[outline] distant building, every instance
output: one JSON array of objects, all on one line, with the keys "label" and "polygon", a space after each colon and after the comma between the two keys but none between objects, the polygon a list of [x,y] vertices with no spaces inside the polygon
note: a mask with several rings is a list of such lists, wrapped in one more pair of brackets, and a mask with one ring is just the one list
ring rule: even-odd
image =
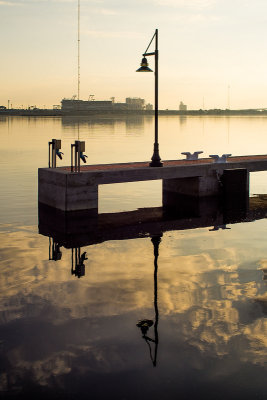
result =
[{"label": "distant building", "polygon": [[117,110],[115,111],[124,110],[145,110],[145,100],[140,98],[129,98],[131,97],[126,98],[125,103],[119,102],[115,102],[115,97],[111,97],[111,100],[98,101],[94,100],[90,96],[88,101],[81,100],[77,100],[74,95],[74,97],[70,99],[62,99],[61,103],[61,107],[62,111],[72,111],[70,112],[77,111],[104,111]]},{"label": "distant building", "polygon": [[113,107],[111,107],[115,110],[119,110],[117,111],[122,110],[128,110],[127,104],[126,103],[122,103],[116,102],[118,103],[113,103]]},{"label": "distant building", "polygon": [[145,101],[144,99],[138,98],[126,98],[126,104],[128,109],[134,110],[140,110],[144,109]]},{"label": "distant building", "polygon": [[63,99],[61,102],[61,109],[64,111],[80,111],[101,110],[112,110],[112,101],[104,100],[106,101],[98,101],[90,100],[86,101],[73,99]]},{"label": "distant building", "polygon": [[187,105],[185,105],[181,100],[179,107],[179,111],[187,111]]}]

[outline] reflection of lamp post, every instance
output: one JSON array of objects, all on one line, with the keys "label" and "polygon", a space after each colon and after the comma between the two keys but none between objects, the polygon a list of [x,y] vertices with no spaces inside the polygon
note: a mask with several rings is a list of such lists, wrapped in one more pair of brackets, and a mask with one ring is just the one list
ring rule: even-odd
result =
[{"label": "reflection of lamp post", "polygon": [[[152,236],[151,240],[153,244],[154,248],[154,309],[155,313],[154,330],[154,339],[153,339],[146,335],[149,329],[153,324],[153,321],[148,319],[141,320],[137,323],[137,327],[141,328],[142,335],[149,347],[150,357],[154,367],[156,367],[157,363],[157,356],[159,340],[158,331],[159,313],[158,309],[157,294],[158,290],[157,283],[158,263],[159,250],[159,246],[161,239],[162,234]],[[155,344],[154,351],[154,357],[152,354],[152,350],[150,344],[151,341]]]},{"label": "reflection of lamp post", "polygon": [[[154,150],[153,155],[151,159],[153,161],[148,165],[151,167],[162,167],[163,165],[160,158],[159,154],[158,131],[158,53],[159,55],[158,48],[158,29],[156,29],[154,34],[146,50],[143,54],[143,58],[141,63],[141,67],[135,72],[154,72],[148,67],[148,63],[146,57],[147,56],[155,56],[155,133]],[[150,53],[146,53],[149,48],[154,38],[155,38],[155,51]]]},{"label": "reflection of lamp post", "polygon": [[157,360],[158,342],[159,344],[158,331],[159,312],[158,309],[157,296],[158,290],[157,286],[157,282],[158,264],[157,264],[159,253],[159,245],[161,241],[161,235],[155,235],[157,236],[152,236],[151,240],[153,244],[154,248],[154,300],[155,320],[154,327],[155,343],[155,347],[154,360],[153,365],[156,366]]}]

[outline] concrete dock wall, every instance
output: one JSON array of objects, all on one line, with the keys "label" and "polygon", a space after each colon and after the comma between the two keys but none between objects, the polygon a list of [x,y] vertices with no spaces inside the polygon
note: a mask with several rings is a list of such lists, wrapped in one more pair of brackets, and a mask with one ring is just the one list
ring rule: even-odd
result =
[{"label": "concrete dock wall", "polygon": [[[40,168],[38,176],[38,194],[40,203],[65,211],[87,210],[98,211],[98,186],[106,184],[141,181],[156,180],[163,180],[163,189],[162,198],[164,207],[171,207],[178,203],[180,197],[196,198],[217,196],[223,194],[223,186],[228,187],[228,191],[236,190],[240,193],[241,187],[243,192],[249,193],[249,172],[260,171],[267,170],[267,157],[262,159],[263,155],[259,160],[250,160],[240,157],[241,161],[222,163],[211,162],[210,159],[203,159],[198,162],[185,162],[179,165],[171,164],[173,161],[165,162],[164,168],[154,168],[148,167],[148,163],[113,164],[108,166],[88,166],[77,173],[72,173],[68,167],[56,168]],[[237,174],[233,175],[228,172],[228,178],[221,179],[226,171],[240,170]]]}]

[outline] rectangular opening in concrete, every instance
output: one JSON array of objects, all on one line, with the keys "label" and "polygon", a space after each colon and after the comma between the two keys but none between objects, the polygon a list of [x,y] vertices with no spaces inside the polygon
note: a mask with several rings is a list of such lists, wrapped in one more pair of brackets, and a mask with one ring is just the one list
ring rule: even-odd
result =
[{"label": "rectangular opening in concrete", "polygon": [[114,184],[99,185],[98,192],[98,207],[99,213],[116,212],[130,211],[146,207],[158,207],[162,206],[162,180],[155,180],[151,181],[135,182],[130,182]]},{"label": "rectangular opening in concrete", "polygon": [[266,186],[267,180],[267,171],[262,171],[258,172],[254,172],[250,173],[250,188],[249,195],[250,197],[257,194],[267,194],[267,184]]}]

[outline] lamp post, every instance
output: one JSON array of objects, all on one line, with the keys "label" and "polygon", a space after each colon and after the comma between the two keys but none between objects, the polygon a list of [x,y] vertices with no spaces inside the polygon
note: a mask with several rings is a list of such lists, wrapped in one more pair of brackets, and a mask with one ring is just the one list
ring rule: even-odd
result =
[{"label": "lamp post", "polygon": [[[158,29],[156,29],[154,34],[145,52],[143,53],[143,57],[141,62],[140,67],[136,72],[154,72],[148,67],[148,63],[146,57],[149,56],[155,56],[155,111],[155,132],[154,149],[150,164],[148,165],[151,167],[162,167],[163,165],[160,158],[159,154],[158,131],[158,53],[159,55],[158,48]],[[155,51],[149,53],[147,52],[151,44],[155,38]]]}]

